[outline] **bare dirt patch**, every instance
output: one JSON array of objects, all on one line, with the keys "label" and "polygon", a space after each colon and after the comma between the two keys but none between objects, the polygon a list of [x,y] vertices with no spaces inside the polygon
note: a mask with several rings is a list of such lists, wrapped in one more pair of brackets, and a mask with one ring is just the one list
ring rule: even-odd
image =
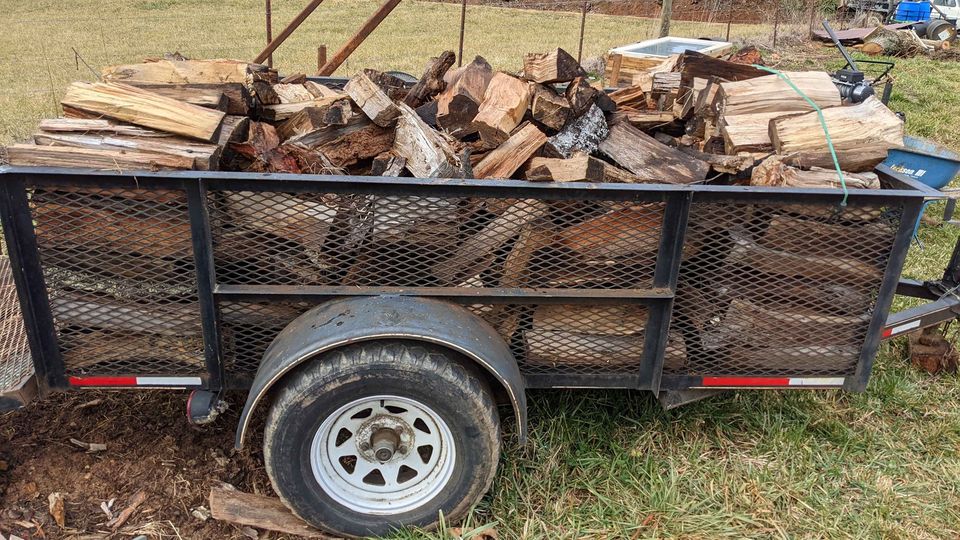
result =
[{"label": "bare dirt patch", "polygon": [[[26,538],[129,538],[141,534],[151,538],[248,538],[235,526],[200,517],[208,511],[207,497],[211,483],[227,482],[246,492],[274,495],[262,466],[259,435],[261,426],[255,426],[255,436],[241,452],[232,450],[240,396],[228,396],[234,408],[208,427],[189,426],[184,416],[186,394],[178,392],[86,392],[59,393],[24,409],[0,416],[0,532]],[[110,510],[114,517],[125,509],[141,490],[147,497],[123,526],[114,531],[101,504],[114,501]],[[58,526],[48,510],[50,493],[61,493],[65,501],[65,527]],[[91,454],[69,440],[73,439],[88,443],[106,444],[107,450]],[[260,533],[259,538],[280,538],[275,535]]]}]

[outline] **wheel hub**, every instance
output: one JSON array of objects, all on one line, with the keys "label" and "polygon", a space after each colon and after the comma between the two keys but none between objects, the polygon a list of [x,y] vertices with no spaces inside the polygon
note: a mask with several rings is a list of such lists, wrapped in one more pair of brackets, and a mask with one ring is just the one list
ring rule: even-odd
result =
[{"label": "wheel hub", "polygon": [[356,435],[357,448],[361,456],[369,461],[388,462],[395,458],[400,459],[408,453],[409,449],[415,447],[415,430],[400,417],[392,415],[378,415],[363,423]]},{"label": "wheel hub", "polygon": [[359,399],[343,405],[321,423],[312,441],[310,460],[314,477],[320,486],[331,498],[351,509],[371,514],[388,515],[410,511],[426,503],[439,493],[452,476],[455,454],[452,433],[444,420],[425,404],[404,397],[383,395]]}]

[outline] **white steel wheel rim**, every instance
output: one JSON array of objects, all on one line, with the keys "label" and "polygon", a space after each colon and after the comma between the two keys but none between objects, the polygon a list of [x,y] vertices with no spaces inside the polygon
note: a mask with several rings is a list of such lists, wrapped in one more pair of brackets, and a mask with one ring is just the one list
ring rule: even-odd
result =
[{"label": "white steel wheel rim", "polygon": [[[390,515],[403,513],[419,508],[434,498],[446,485],[452,476],[456,455],[451,430],[437,413],[423,403],[404,397],[389,395],[378,395],[355,400],[340,407],[323,421],[314,436],[310,452],[310,463],[315,480],[327,495],[340,504],[354,511],[374,515]],[[384,462],[376,458],[373,448],[363,449],[364,442],[370,445],[370,433],[382,433],[385,428],[398,434],[399,443],[391,459]]]}]

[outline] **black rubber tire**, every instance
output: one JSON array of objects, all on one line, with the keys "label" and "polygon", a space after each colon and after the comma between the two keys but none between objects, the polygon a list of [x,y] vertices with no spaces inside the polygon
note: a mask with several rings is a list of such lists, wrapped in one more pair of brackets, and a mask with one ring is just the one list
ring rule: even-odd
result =
[{"label": "black rubber tire", "polygon": [[[436,525],[440,511],[448,523],[458,521],[489,489],[495,474],[500,451],[499,418],[491,390],[474,366],[463,362],[444,349],[430,345],[398,341],[374,341],[353,345],[327,353],[297,368],[282,381],[267,419],[264,441],[264,457],[266,470],[280,499],[301,518],[319,528],[338,535],[354,537],[383,535],[405,526],[430,528]],[[452,477],[435,497],[419,508],[402,514],[377,516],[357,512],[340,504],[327,495],[313,475],[309,458],[312,439],[323,420],[343,405],[364,396],[391,394],[419,401],[434,410],[447,424],[453,435],[456,455]]]}]

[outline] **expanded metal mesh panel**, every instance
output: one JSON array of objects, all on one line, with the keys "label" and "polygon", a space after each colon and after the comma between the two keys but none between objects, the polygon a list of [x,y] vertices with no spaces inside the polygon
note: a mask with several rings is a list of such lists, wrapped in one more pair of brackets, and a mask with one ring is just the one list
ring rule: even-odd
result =
[{"label": "expanded metal mesh panel", "polygon": [[453,287],[615,289],[644,288],[651,286],[662,222],[663,205],[605,202],[421,197],[417,196],[355,196],[261,192],[225,191],[210,195],[216,269],[219,283],[251,285],[307,285],[396,287]]},{"label": "expanded metal mesh panel", "polygon": [[[794,205],[767,206],[743,204],[693,204],[671,328],[683,333],[687,359],[681,366],[667,366],[664,372],[694,375],[844,376],[853,374],[866,336],[901,215],[900,208],[866,207],[849,208],[840,214],[830,207]],[[670,345],[668,355],[676,349]]]},{"label": "expanded metal mesh panel", "polygon": [[224,369],[228,373],[251,374],[257,371],[265,351],[274,338],[292,321],[310,308],[311,304],[286,302],[252,302],[226,301],[220,303],[220,329],[225,361]]},{"label": "expanded metal mesh panel", "polygon": [[29,377],[34,373],[33,363],[26,337],[26,334],[11,270],[9,261],[6,256],[0,256],[0,392],[17,388]]},{"label": "expanded metal mesh panel", "polygon": [[116,189],[92,189],[66,187],[35,189],[31,202],[39,250],[62,353],[68,374],[117,374],[121,373],[198,374],[204,371],[203,345],[186,196],[183,192],[170,190]]},{"label": "expanded metal mesh panel", "polygon": [[[473,305],[468,308],[492,325],[510,346],[514,356],[518,359],[521,371],[526,374],[584,374],[613,373],[636,374],[643,360],[643,353],[649,314],[646,306],[637,304],[579,304],[498,305]],[[672,334],[670,338],[682,355],[682,337]],[[667,362],[675,363],[684,361],[682,356],[674,355]]]}]

